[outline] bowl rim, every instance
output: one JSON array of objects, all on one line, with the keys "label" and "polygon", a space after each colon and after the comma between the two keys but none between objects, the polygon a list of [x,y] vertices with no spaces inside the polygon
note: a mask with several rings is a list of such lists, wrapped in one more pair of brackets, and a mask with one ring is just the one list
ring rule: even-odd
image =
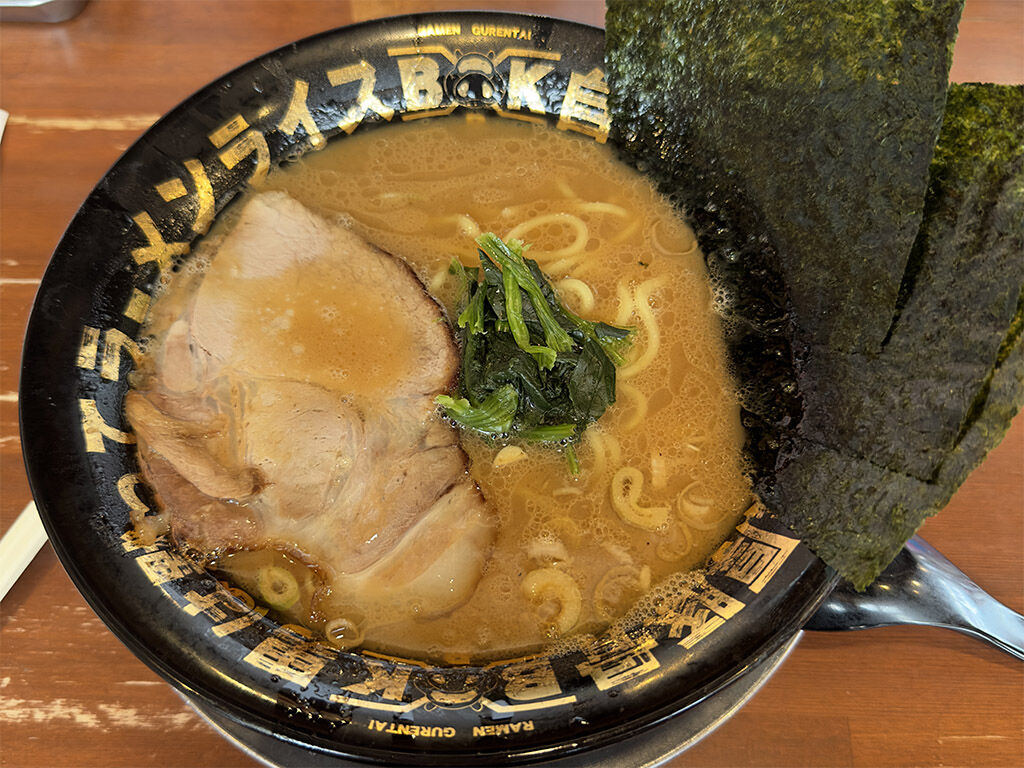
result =
[{"label": "bowl rim", "polygon": [[[185,121],[210,128],[226,107],[241,107],[264,71],[289,63],[299,66],[320,47],[335,50],[345,44],[369,58],[370,39],[392,39],[397,32],[460,21],[486,20],[533,32],[569,44],[572,56],[594,59],[596,42],[603,54],[602,28],[533,14],[481,11],[419,13],[367,21],[318,33],[252,59],[198,90],[165,115],[130,146],[98,183],[65,231],[41,281],[26,332],[19,389],[19,420],[26,471],[45,527],[61,563],[88,603],[115,635],[150,668],[189,697],[316,747],[348,756],[373,759],[414,759],[422,764],[456,764],[488,754],[516,762],[597,746],[658,725],[742,676],[759,659],[778,650],[799,630],[839,579],[802,545],[794,544],[776,579],[786,582],[779,595],[791,601],[787,614],[783,600],[765,600],[761,618],[772,623],[741,654],[732,646],[716,651],[733,662],[706,676],[703,685],[676,696],[665,698],[630,717],[609,715],[601,730],[590,732],[583,724],[569,736],[568,725],[573,716],[559,715],[563,735],[557,743],[542,740],[513,745],[499,739],[464,739],[458,751],[421,751],[422,741],[397,745],[384,739],[353,744],[329,737],[343,723],[341,714],[326,728],[306,709],[310,700],[283,688],[274,691],[277,701],[249,679],[228,679],[201,654],[209,648],[188,647],[188,632],[168,637],[161,626],[139,620],[167,608],[164,593],[135,595],[129,605],[109,590],[113,581],[135,569],[141,547],[122,540],[124,561],[116,568],[103,566],[105,553],[86,553],[79,525],[86,520],[90,527],[115,526],[122,520],[93,495],[97,478],[109,479],[129,449],[122,443],[87,457],[74,445],[83,432],[72,435],[76,417],[84,429],[82,395],[91,394],[97,411],[119,407],[119,391],[108,392],[103,376],[78,364],[83,345],[75,335],[82,326],[104,330],[103,324],[90,325],[97,313],[123,318],[123,302],[112,304],[111,289],[144,288],[155,278],[147,261],[128,277],[113,257],[97,266],[91,258],[97,244],[119,237],[120,249],[110,250],[127,262],[137,222],[121,199],[140,194],[165,169],[172,154],[163,143]],[[226,191],[216,199],[219,210],[229,204],[239,187],[227,171],[219,177]],[[58,392],[51,387],[54,367],[75,370],[77,378]],[[755,521],[760,536],[786,538],[782,527],[771,521]],[[221,654],[238,656],[244,650],[229,636],[218,641]],[[490,666],[473,665],[459,668],[486,677]],[[283,157],[284,150],[270,145],[271,160]],[[276,84],[290,84],[294,72],[284,65],[287,78]],[[638,693],[624,687],[621,702]],[[672,663],[682,665],[682,650]],[[213,158],[222,145],[204,155]],[[91,294],[83,297],[83,279]],[[119,368],[117,382],[124,389]]]}]

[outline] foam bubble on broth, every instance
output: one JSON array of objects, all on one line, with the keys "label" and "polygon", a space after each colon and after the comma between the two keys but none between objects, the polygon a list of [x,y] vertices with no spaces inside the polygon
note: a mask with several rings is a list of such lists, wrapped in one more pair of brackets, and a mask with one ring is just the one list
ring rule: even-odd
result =
[{"label": "foam bubble on broth", "polygon": [[[610,568],[647,567],[654,584],[702,563],[739,519],[752,493],[743,473],[739,399],[730,380],[716,305],[728,298],[709,281],[692,232],[645,178],[617,161],[609,148],[563,132],[509,120],[448,118],[397,125],[343,138],[270,176],[265,187],[283,190],[317,213],[340,219],[374,245],[402,257],[452,317],[456,316],[457,283],[444,277],[453,256],[469,266],[478,262],[472,230],[505,236],[533,218],[556,216],[525,231],[528,253],[554,281],[569,277],[583,282],[595,298],[585,318],[610,322],[629,309],[625,322],[637,329],[624,372],[655,343],[659,350],[641,370],[619,378],[617,400],[578,448],[583,474],[573,479],[558,450],[527,446],[525,459],[495,468],[496,447],[470,435],[463,438],[473,476],[496,511],[500,526],[494,553],[472,598],[445,617],[398,622],[372,611],[362,618],[366,646],[399,654],[438,658],[505,657],[532,652],[551,642],[540,609],[524,597],[519,586],[527,572],[549,566],[569,574],[579,587],[584,607],[575,638],[560,638],[558,648],[582,647],[609,623],[594,610],[595,589]],[[637,503],[671,510],[663,530],[651,532],[624,522],[613,506],[611,480],[622,467],[636,467],[644,477]],[[671,536],[681,537],[680,496],[696,482],[712,498],[714,526],[686,529],[691,548],[680,559],[664,560],[655,553]],[[346,306],[306,307],[303,324],[343,322]],[[197,258],[176,279],[196,280],[205,266]],[[318,346],[312,330],[295,342],[310,351]],[[316,629],[337,616],[316,615],[305,621]],[[335,364],[322,375],[342,380],[347,372]],[[569,556],[551,559],[560,546]]]}]

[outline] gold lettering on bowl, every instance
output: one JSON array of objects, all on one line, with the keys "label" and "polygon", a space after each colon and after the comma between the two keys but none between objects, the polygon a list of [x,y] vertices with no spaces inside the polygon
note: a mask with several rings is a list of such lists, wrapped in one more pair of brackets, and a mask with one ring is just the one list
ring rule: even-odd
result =
[{"label": "gold lettering on bowl", "polygon": [[126,317],[138,323],[142,323],[145,319],[148,312],[151,296],[133,287],[131,295],[122,314]]},{"label": "gold lettering on bowl", "polygon": [[154,552],[160,550],[160,545],[155,543],[151,544],[145,543],[136,531],[133,529],[124,533],[121,537],[122,546],[125,553],[130,553],[139,551],[146,552]]},{"label": "gold lettering on bowl", "polygon": [[598,689],[604,691],[653,672],[661,666],[650,650],[658,644],[653,638],[646,637],[636,644],[628,644],[606,636],[595,647],[585,652],[587,660],[576,667],[581,675],[591,677]]},{"label": "gold lettering on bowl", "polygon": [[200,569],[193,563],[172,550],[158,549],[150,552],[144,552],[136,557],[136,562],[153,585],[158,586],[167,582],[200,573]]},{"label": "gold lettering on bowl", "polygon": [[100,329],[89,326],[84,326],[76,363],[78,367],[91,370],[95,368],[98,349],[98,345],[101,332]]},{"label": "gold lettering on bowl", "polygon": [[606,141],[609,133],[611,120],[607,104],[608,87],[602,70],[595,67],[587,75],[572,71],[560,112],[557,127],[563,130],[574,130],[591,136],[601,143]]},{"label": "gold lettering on bowl", "polygon": [[537,89],[537,85],[539,81],[554,70],[554,66],[547,63],[535,63],[529,66],[527,62],[521,59],[515,58],[510,60],[510,70],[508,83],[507,108],[518,110],[523,108],[523,103],[532,112],[543,114],[545,110],[544,104]]},{"label": "gold lettering on bowl", "polygon": [[456,735],[456,728],[449,726],[426,726],[402,723],[395,723],[373,719],[367,723],[367,729],[376,732],[381,732],[396,735],[408,736],[414,738],[420,737],[427,738],[441,738],[450,739]]},{"label": "gold lettering on bowl", "polygon": [[682,603],[671,613],[665,617],[669,623],[668,637],[680,638],[679,645],[689,649],[711,634],[745,607],[745,603],[730,596],[708,583],[702,574],[691,586],[691,592],[683,596]]},{"label": "gold lettering on bowl", "polygon": [[745,522],[738,527],[739,535],[730,542],[725,542],[713,556],[716,565],[714,570],[748,586],[751,591],[760,593],[782,566],[799,543],[797,539],[770,532]]},{"label": "gold lettering on bowl", "polygon": [[474,726],[472,736],[477,737],[510,736],[525,732],[533,731],[535,727],[533,719],[523,721],[498,724],[490,724]]},{"label": "gold lettering on bowl", "polygon": [[478,23],[471,26],[472,34],[485,37],[490,37],[505,38],[528,41],[532,40],[532,30],[514,26],[507,26],[491,24]]},{"label": "gold lettering on bowl", "polygon": [[[197,211],[196,218],[191,229],[198,234],[204,234],[208,230],[212,223],[215,211],[215,200],[212,185],[200,161],[194,158],[185,160],[184,164],[193,181],[195,188]],[[267,155],[267,162],[269,167],[269,149]]]},{"label": "gold lettering on bowl", "polygon": [[195,616],[201,613],[208,617],[214,624],[212,631],[215,636],[222,637],[233,633],[253,624],[261,618],[260,614],[250,608],[242,601],[226,589],[220,589],[204,595],[191,590],[184,595],[186,602],[184,609],[187,615]]},{"label": "gold lettering on bowl", "polygon": [[420,38],[429,37],[453,35],[462,35],[461,23],[452,23],[436,22],[432,24],[421,25],[417,29],[416,36]]},{"label": "gold lettering on bowl", "polygon": [[287,108],[277,126],[278,130],[292,137],[298,127],[302,126],[308,137],[312,148],[317,149],[325,145],[326,141],[315,121],[308,107],[308,82],[301,79],[294,79],[293,92]]},{"label": "gold lettering on bowl", "polygon": [[169,202],[187,195],[187,190],[181,179],[173,176],[172,178],[160,183],[156,184],[154,188],[160,196],[165,202]]},{"label": "gold lettering on bowl", "polygon": [[218,129],[209,134],[208,139],[218,148],[224,147],[217,156],[228,170],[233,169],[243,160],[255,153],[256,157],[254,170],[250,176],[250,181],[258,182],[264,179],[269,171],[270,161],[270,151],[264,135],[258,129],[250,129],[247,121],[240,114],[233,117]]},{"label": "gold lettering on bowl", "polygon": [[395,111],[383,104],[373,91],[376,81],[376,69],[366,61],[361,61],[356,64],[330,70],[326,74],[332,86],[339,86],[350,83],[358,82],[359,86],[355,101],[345,112],[338,124],[345,133],[352,133],[369,112],[373,112],[390,122]]},{"label": "gold lettering on bowl", "polygon": [[302,687],[306,687],[326,663],[327,658],[315,652],[315,645],[300,637],[288,632],[279,632],[265,639],[243,659],[244,662]]},{"label": "gold lettering on bowl", "polygon": [[373,664],[367,664],[368,677],[360,682],[344,686],[345,690],[364,696],[377,696],[394,701],[402,701],[410,675],[410,670],[399,668],[389,669],[383,665]]},{"label": "gold lettering on bowl", "polygon": [[135,486],[143,481],[138,473],[129,473],[122,476],[117,482],[117,489],[120,497],[134,514],[132,515],[132,519],[141,518],[149,512],[149,507],[140,499],[135,491]]},{"label": "gold lettering on bowl", "polygon": [[510,665],[501,670],[501,674],[505,682],[504,693],[506,698],[521,701],[533,701],[561,696],[563,692],[551,664],[545,659]]},{"label": "gold lettering on bowl", "polygon": [[[135,341],[118,329],[112,328],[107,330],[103,336],[104,340],[100,374],[102,378],[112,381],[119,380],[120,373],[121,349],[128,351],[134,363],[138,363],[141,357],[141,351]],[[86,369],[94,369],[99,355],[99,346],[100,330],[89,326],[85,325],[76,363],[78,367]]]},{"label": "gold lettering on bowl", "polygon": [[131,253],[133,258],[139,266],[149,262],[155,262],[161,270],[169,266],[174,257],[188,253],[190,249],[189,242],[166,242],[148,212],[142,211],[134,216],[133,220],[147,240],[147,245],[132,249]]},{"label": "gold lettering on bowl", "polygon": [[137,365],[141,358],[142,354],[138,344],[119,329],[111,328],[106,331],[104,338],[103,357],[100,374],[102,378],[113,381],[118,380],[120,376],[121,349],[128,351],[133,362]]},{"label": "gold lettering on bowl", "polygon": [[123,444],[135,444],[135,436],[108,424],[100,414],[95,400],[86,398],[79,398],[81,418],[81,424],[86,450],[91,453],[106,453],[104,438]]},{"label": "gold lettering on bowl", "polygon": [[420,55],[413,57],[404,57],[396,59],[401,80],[406,109],[412,111],[435,109],[442,105],[443,91],[440,81],[440,67],[435,59]]}]

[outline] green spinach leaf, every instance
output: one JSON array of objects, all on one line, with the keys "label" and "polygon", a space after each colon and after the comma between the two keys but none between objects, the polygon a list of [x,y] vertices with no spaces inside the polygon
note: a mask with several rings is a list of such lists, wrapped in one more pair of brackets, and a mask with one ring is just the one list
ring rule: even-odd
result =
[{"label": "green spinach leaf", "polygon": [[445,408],[446,415],[459,426],[495,439],[562,444],[572,472],[578,472],[578,460],[571,444],[615,402],[615,370],[631,342],[632,330],[582,319],[566,307],[535,261],[524,257],[525,246],[517,241],[506,243],[489,232],[478,238],[481,268],[467,268],[454,260],[449,271],[463,283],[464,306],[457,320],[463,354],[459,397],[439,396],[436,401]]}]

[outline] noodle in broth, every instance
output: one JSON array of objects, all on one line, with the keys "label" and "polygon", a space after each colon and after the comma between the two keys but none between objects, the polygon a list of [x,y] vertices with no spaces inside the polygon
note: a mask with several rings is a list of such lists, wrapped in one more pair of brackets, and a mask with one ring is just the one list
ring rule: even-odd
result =
[{"label": "noodle in broth", "polygon": [[[405,260],[451,318],[457,316],[457,285],[446,268],[454,255],[468,266],[479,263],[473,238],[484,231],[522,240],[570,308],[583,317],[636,328],[633,346],[617,373],[617,402],[585,434],[577,449],[582,472],[572,477],[559,450],[529,445],[503,447],[469,434],[461,435],[473,477],[498,517],[497,539],[476,590],[467,601],[444,616],[395,620],[391,615],[324,616],[315,611],[316,571],[279,551],[241,552],[220,556],[212,565],[259,599],[270,567],[293,575],[300,588],[294,601],[274,607],[283,618],[326,632],[329,638],[401,655],[454,661],[522,655],[569,635],[584,636],[603,630],[660,580],[703,563],[749,506],[751,491],[744,474],[738,399],[729,375],[713,294],[693,233],[644,177],[617,161],[609,149],[582,138],[534,125],[473,115],[393,126],[345,138],[268,177],[264,188],[283,191],[323,217],[342,217],[351,229],[371,243]],[[189,278],[170,283],[162,299],[172,306],[202,274],[198,266]],[[146,329],[158,350],[171,313],[155,312]],[[231,225],[230,213],[215,225],[211,238]]]}]

